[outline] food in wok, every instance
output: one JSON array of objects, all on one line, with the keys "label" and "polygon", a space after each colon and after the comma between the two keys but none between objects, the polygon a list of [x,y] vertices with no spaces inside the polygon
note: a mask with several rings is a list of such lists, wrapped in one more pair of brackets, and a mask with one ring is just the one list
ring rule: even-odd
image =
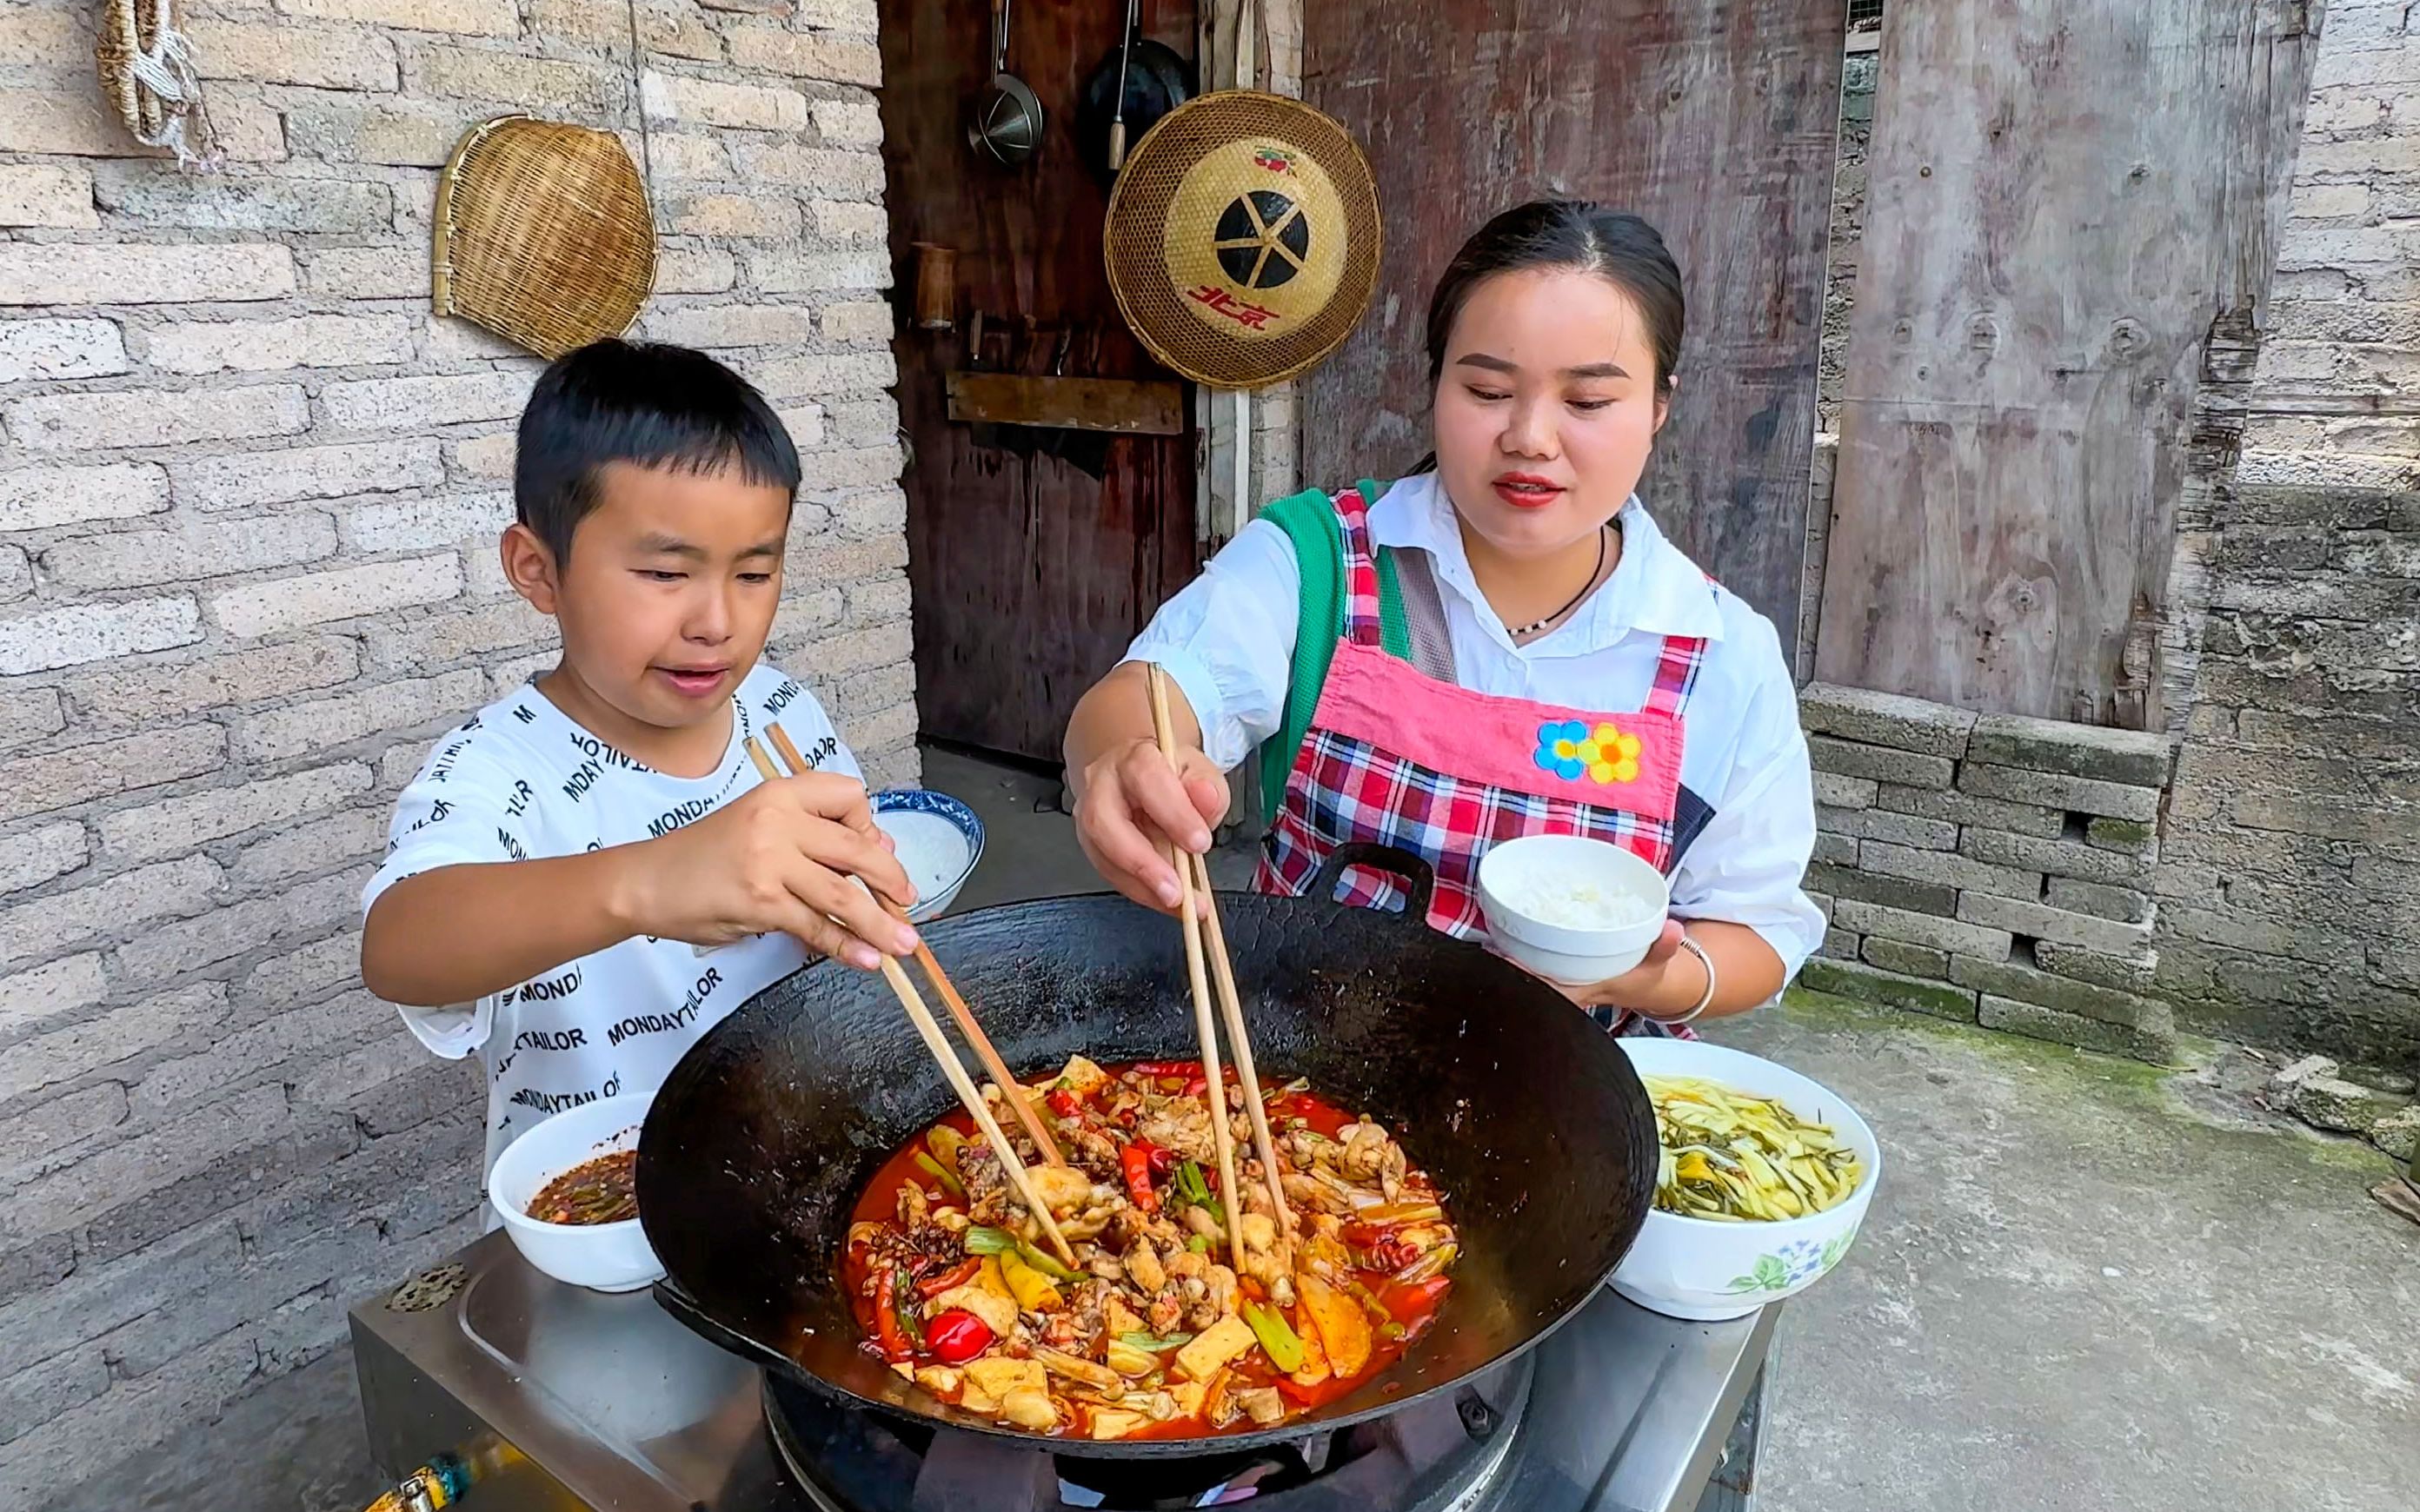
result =
[{"label": "food in wok", "polygon": [[[883,1164],[858,1204],[843,1263],[866,1348],[936,1396],[1009,1427],[1101,1440],[1190,1437],[1274,1426],[1341,1396],[1388,1366],[1437,1318],[1459,1246],[1441,1195],[1384,1128],[1327,1103],[1301,1081],[1273,1090],[1265,1101],[1296,1230],[1281,1235],[1260,1162],[1238,1149],[1243,1256],[1233,1256],[1215,1161],[1206,1077],[1199,1061],[1144,1062],[1104,1068],[1078,1056],[1058,1075],[1032,1089],[1069,1165],[1054,1169],[1013,1133],[1034,1186],[1074,1250],[1070,1267],[1046,1248],[1036,1219],[1016,1199],[998,1158],[960,1111]],[[1225,1096],[1238,1109],[1243,1096],[1230,1068]]]}]

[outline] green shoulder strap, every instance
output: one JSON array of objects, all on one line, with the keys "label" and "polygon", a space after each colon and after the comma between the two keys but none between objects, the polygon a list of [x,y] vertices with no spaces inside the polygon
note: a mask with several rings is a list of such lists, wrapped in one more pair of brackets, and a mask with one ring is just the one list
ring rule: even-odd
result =
[{"label": "green shoulder strap", "polygon": [[[1263,746],[1261,776],[1264,824],[1273,820],[1282,801],[1286,782],[1307,735],[1339,640],[1345,631],[1342,527],[1328,494],[1313,488],[1271,503],[1260,517],[1281,528],[1293,543],[1301,582],[1297,628],[1286,699],[1279,733]],[[1382,647],[1388,654],[1409,660],[1410,645],[1393,552],[1382,548],[1378,557]],[[1373,504],[1384,491],[1374,483],[1364,479],[1358,486],[1364,504]]]}]

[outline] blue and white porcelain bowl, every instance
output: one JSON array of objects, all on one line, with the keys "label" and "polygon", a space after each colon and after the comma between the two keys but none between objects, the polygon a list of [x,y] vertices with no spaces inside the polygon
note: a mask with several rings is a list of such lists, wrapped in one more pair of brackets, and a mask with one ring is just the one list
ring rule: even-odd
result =
[{"label": "blue and white porcelain bowl", "polygon": [[981,858],[985,841],[983,823],[967,805],[954,797],[925,789],[884,791],[871,797],[876,824],[893,840],[897,857],[917,890],[918,902],[908,917],[919,925],[946,912]]},{"label": "blue and white porcelain bowl", "polygon": [[1614,1273],[1610,1284],[1629,1300],[1661,1314],[1696,1321],[1736,1318],[1806,1289],[1837,1265],[1854,1242],[1882,1174],[1883,1154],[1871,1129],[1842,1099],[1809,1078],[1759,1057],[1700,1041],[1628,1036],[1617,1041],[1641,1076],[1701,1077],[1740,1092],[1777,1100],[1802,1119],[1827,1125],[1857,1154],[1864,1168],[1860,1184],[1843,1202],[1823,1212],[1777,1222],[1721,1222],[1651,1210],[1637,1240]]}]

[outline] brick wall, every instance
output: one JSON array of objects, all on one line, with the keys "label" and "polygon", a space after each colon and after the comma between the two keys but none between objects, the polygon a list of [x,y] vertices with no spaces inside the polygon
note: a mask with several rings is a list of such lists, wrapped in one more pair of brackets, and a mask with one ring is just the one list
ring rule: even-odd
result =
[{"label": "brick wall", "polygon": [[2158,985],[2194,1027],[2409,1071],[2420,1057],[2420,496],[2353,488],[2249,488],[2221,509],[2222,541],[2194,710],[2179,759],[2155,889],[2162,900]]},{"label": "brick wall", "polygon": [[[2204,575],[2171,591],[2207,597],[2209,611],[2158,839],[2157,863],[2128,885],[2155,900],[2150,953],[2091,984],[2157,997],[2180,1026],[2269,1044],[2324,1049],[2364,1067],[2410,1068],[2420,1044],[2420,506],[2400,490],[2420,481],[2420,36],[2407,0],[2331,0],[2323,32],[2234,497],[2219,499]],[[1863,226],[1863,148],[1880,60],[1852,56],[1844,105],[1823,371],[1824,414],[1833,416]],[[1819,964],[1814,978],[1874,988],[1877,955],[1909,964],[1896,938],[1834,934],[1835,948],[1859,955],[1864,974]],[[1871,820],[1826,810],[1826,864],[1845,868]],[[1825,511],[1810,512],[1808,583],[1820,586]],[[1818,453],[1817,497],[1828,491],[1829,457]]]},{"label": "brick wall", "polygon": [[1813,684],[1800,697],[1815,770],[1820,837],[1807,884],[1831,922],[1824,948],[1801,975],[1807,986],[1956,1020],[2160,1062],[2175,1048],[2169,1007],[2145,995],[2157,957],[2151,945],[2156,907],[2147,889],[2159,857],[2154,825],[2169,761],[2162,736],[1971,712],[1916,699]]},{"label": "brick wall", "polygon": [[915,775],[903,503],[895,436],[872,0],[639,0],[640,56],[621,0],[190,0],[191,33],[231,162],[223,177],[190,177],[132,145],[99,102],[87,0],[0,0],[0,1505],[20,1506],[151,1445],[334,1346],[349,1302],[472,1235],[481,1113],[473,1072],[426,1057],[357,983],[356,899],[394,795],[437,731],[551,659],[549,625],[504,591],[492,541],[509,513],[510,424],[539,364],[427,305],[428,220],[438,165],[465,126],[516,107],[620,130],[638,154],[643,108],[664,258],[645,332],[717,349],[771,393],[806,456],[776,657],[814,683],[879,783]]},{"label": "brick wall", "polygon": [[2241,474],[2247,482],[2409,488],[2420,485],[2420,36],[2408,0],[2329,0],[2244,444]]}]

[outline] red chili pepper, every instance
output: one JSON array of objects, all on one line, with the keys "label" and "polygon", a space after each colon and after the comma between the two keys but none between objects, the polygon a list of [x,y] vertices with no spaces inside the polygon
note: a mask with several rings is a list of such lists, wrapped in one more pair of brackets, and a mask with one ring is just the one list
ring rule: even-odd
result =
[{"label": "red chili pepper", "polygon": [[1166,1176],[1175,1168],[1177,1157],[1173,1149],[1143,1142],[1146,1149],[1150,1150],[1150,1168],[1154,1175]]},{"label": "red chili pepper", "polygon": [[1382,1297],[1383,1304],[1397,1319],[1408,1325],[1418,1322],[1434,1311],[1451,1284],[1450,1276],[1438,1275],[1418,1283],[1394,1285],[1387,1288]]},{"label": "red chili pepper", "polygon": [[918,1283],[916,1288],[920,1297],[929,1299],[948,1290],[971,1283],[980,1274],[981,1257],[970,1257],[958,1265]]},{"label": "red chili pepper", "polygon": [[1145,1076],[1192,1076],[1201,1074],[1202,1068],[1202,1061],[1198,1060],[1170,1060],[1140,1062],[1131,1069]]},{"label": "red chili pepper", "polygon": [[975,1358],[994,1341],[994,1335],[989,1326],[970,1311],[954,1308],[945,1311],[929,1320],[925,1326],[929,1350],[945,1365],[957,1365]]},{"label": "red chili pepper", "polygon": [[1206,1093],[1208,1086],[1206,1076],[1198,1073],[1191,1076],[1183,1087],[1181,1095],[1188,1097],[1201,1097]]},{"label": "red chili pepper", "polygon": [[1131,1199],[1139,1209],[1147,1213],[1159,1211],[1160,1198],[1151,1184],[1153,1146],[1138,1142],[1125,1146],[1120,1154],[1125,1184]]},{"label": "red chili pepper", "polygon": [[893,1361],[907,1358],[910,1351],[908,1343],[898,1323],[896,1308],[896,1270],[886,1266],[876,1273],[874,1304],[876,1335],[885,1358]]},{"label": "red chili pepper", "polygon": [[1047,1093],[1045,1102],[1053,1113],[1064,1119],[1075,1119],[1079,1117],[1080,1103],[1072,1092],[1063,1088]]}]

